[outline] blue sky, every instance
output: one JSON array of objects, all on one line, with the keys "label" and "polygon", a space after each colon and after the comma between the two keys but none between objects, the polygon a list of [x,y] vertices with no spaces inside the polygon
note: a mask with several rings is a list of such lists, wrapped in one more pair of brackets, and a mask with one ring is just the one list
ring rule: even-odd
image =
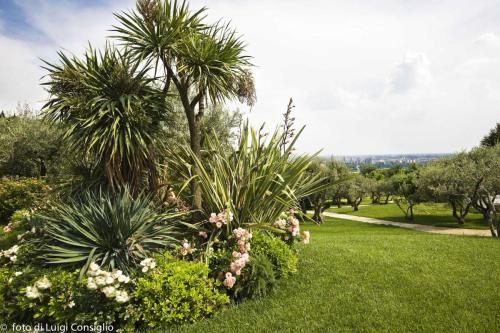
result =
[{"label": "blue sky", "polygon": [[[311,152],[323,148],[325,153],[338,155],[384,153],[450,152],[471,148],[500,118],[500,3],[496,0],[412,0],[354,0],[191,0],[191,7],[208,6],[210,20],[229,19],[247,41],[249,54],[254,58],[258,104],[250,111],[235,103],[230,106],[242,108],[255,125],[265,122],[272,128],[279,123],[290,97],[294,97],[297,126],[307,125],[299,146],[300,150]],[[57,51],[62,49],[78,55],[83,53],[88,41],[98,47],[103,45],[114,20],[112,13],[133,8],[134,0],[0,0],[0,109],[13,110],[18,101],[25,101],[37,108],[48,98],[40,84],[43,74],[40,58],[55,62]]]}]

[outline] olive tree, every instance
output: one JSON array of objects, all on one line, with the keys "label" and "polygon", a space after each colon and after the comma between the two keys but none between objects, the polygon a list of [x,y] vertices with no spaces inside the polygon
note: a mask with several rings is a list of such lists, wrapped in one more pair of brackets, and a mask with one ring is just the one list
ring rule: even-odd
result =
[{"label": "olive tree", "polygon": [[390,180],[392,184],[392,188],[394,189],[394,201],[399,208],[404,214],[406,220],[414,221],[414,216],[413,207],[421,201],[421,196],[418,190],[417,186],[417,172],[407,171],[406,172],[394,175]]},{"label": "olive tree", "polygon": [[467,215],[474,204],[478,199],[484,186],[487,182],[490,172],[485,170],[487,165],[486,161],[479,150],[474,150],[470,153],[464,152],[433,162],[421,171],[418,185],[422,193],[431,199],[439,201],[445,201],[449,203],[452,208],[453,217],[456,218],[459,224],[463,224]]},{"label": "olive tree", "polygon": [[346,181],[345,185],[345,191],[344,195],[348,202],[356,212],[359,210],[359,206],[364,198],[369,192],[369,185],[365,177],[359,174],[354,174],[350,179]]},{"label": "olive tree", "polygon": [[320,178],[322,189],[311,195],[305,198],[306,202],[314,211],[313,220],[320,224],[323,220],[322,213],[333,204],[333,200],[330,200],[338,185],[347,178],[348,170],[344,163],[333,159],[327,162],[323,162],[317,159],[308,167],[308,172]]},{"label": "olive tree", "polygon": [[497,210],[495,206],[495,199],[500,193],[500,145],[489,148],[476,148],[469,153],[469,158],[473,161],[474,165],[473,176],[476,182],[477,186],[476,196],[472,198],[472,204],[474,208],[483,214],[484,219],[488,222],[493,237],[499,237],[499,221],[497,217]]}]

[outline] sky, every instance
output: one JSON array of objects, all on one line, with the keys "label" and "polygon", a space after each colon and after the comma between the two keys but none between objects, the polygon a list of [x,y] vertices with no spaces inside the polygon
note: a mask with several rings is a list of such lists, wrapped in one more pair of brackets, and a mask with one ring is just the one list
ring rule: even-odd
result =
[{"label": "sky", "polygon": [[[209,7],[208,16],[209,21],[229,20],[248,44],[247,49],[254,65],[258,102],[251,110],[232,102],[230,107],[239,107],[256,126],[265,121],[270,131],[280,124],[290,97],[294,99],[296,127],[306,126],[297,146],[299,152],[315,152],[322,149],[322,155],[344,155],[406,153],[449,153],[471,148],[500,120],[500,2],[487,0],[445,0],[441,1],[425,0],[348,0],[344,1],[328,0],[191,0],[191,8]],[[38,109],[48,97],[40,83],[43,79],[42,59],[55,62],[59,49],[81,55],[89,41],[96,46],[103,46],[114,21],[113,13],[133,9],[134,0],[0,0],[0,109],[13,110],[19,102],[26,102]]]}]

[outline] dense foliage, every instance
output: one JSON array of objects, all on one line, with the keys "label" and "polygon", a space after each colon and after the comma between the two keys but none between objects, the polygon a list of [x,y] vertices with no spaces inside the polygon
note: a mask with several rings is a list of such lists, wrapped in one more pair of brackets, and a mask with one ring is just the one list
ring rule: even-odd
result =
[{"label": "dense foliage", "polygon": [[42,261],[48,264],[78,264],[83,266],[84,271],[89,263],[94,261],[108,269],[119,269],[126,272],[131,272],[144,259],[155,251],[171,247],[178,243],[179,214],[157,213],[151,206],[151,201],[149,197],[140,195],[134,199],[126,188],[125,190],[116,194],[101,191],[84,193],[79,198],[71,200],[67,203],[56,203],[43,215],[39,215],[46,236],[41,242],[36,251]]},{"label": "dense foliage", "polygon": [[198,262],[179,261],[175,260],[168,254],[156,255],[157,270],[138,279],[134,296],[138,300],[137,310],[146,325],[152,327],[163,325],[190,322],[204,318],[214,313],[229,302],[229,298],[225,293],[218,290],[221,284],[208,277],[208,268],[205,264]]},{"label": "dense foliage", "polygon": [[50,189],[43,180],[31,178],[0,178],[0,224],[5,224],[13,213],[17,210],[34,208],[35,206],[43,204],[43,199],[47,199],[47,196]]},{"label": "dense foliage", "polygon": [[54,177],[62,173],[64,159],[62,156],[61,141],[59,139],[60,128],[43,123],[41,119],[30,113],[25,114],[21,113],[6,117],[0,117],[0,177],[10,176],[29,177],[34,177],[45,176]]},{"label": "dense foliage", "polygon": [[155,189],[157,153],[159,142],[157,137],[168,105],[163,92],[152,85],[153,79],[148,77],[149,66],[139,66],[129,51],[122,51],[109,45],[102,52],[89,48],[83,60],[60,53],[60,64],[55,65],[47,63],[48,80],[45,84],[52,97],[44,107],[44,114],[47,119],[65,124],[63,138],[68,144],[68,148],[92,170],[97,170],[95,182],[105,179],[110,186],[117,189],[128,185],[135,193],[147,185]]}]

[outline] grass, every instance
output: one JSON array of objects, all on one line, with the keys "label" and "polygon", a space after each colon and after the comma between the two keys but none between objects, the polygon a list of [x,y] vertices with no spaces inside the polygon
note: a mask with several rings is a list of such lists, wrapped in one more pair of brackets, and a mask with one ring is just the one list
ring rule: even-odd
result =
[{"label": "grass", "polygon": [[351,206],[346,206],[331,208],[327,211],[338,213],[343,213],[351,215],[375,218],[390,221],[412,223],[431,225],[439,227],[458,228],[481,229],[488,229],[488,225],[484,220],[482,215],[473,210],[466,216],[466,220],[463,225],[459,225],[457,221],[452,215],[451,208],[442,203],[425,203],[414,206],[414,222],[406,220],[402,211],[393,203],[379,205],[363,205],[359,207],[359,211],[354,212]]},{"label": "grass", "polygon": [[493,239],[430,234],[385,226],[371,225],[349,221],[327,219],[322,226],[307,225],[302,228],[311,231],[311,245],[300,247],[299,273],[289,279],[280,281],[275,292],[271,296],[261,299],[247,301],[210,319],[175,329],[168,329],[168,332],[382,332],[500,332],[500,285],[497,278],[500,274],[500,263],[497,259],[500,248],[500,241]]}]

